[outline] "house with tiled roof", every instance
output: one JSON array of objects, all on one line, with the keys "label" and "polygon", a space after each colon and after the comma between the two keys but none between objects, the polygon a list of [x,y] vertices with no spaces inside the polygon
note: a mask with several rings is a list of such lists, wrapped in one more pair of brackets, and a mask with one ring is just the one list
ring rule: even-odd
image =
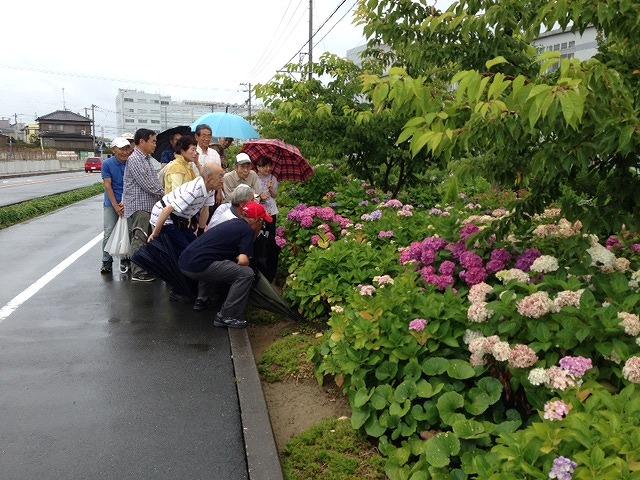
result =
[{"label": "house with tiled roof", "polygon": [[58,150],[89,151],[94,151],[91,124],[91,119],[67,110],[59,110],[37,118],[36,120],[39,126],[39,134],[42,140],[43,147],[48,148],[54,148]]}]

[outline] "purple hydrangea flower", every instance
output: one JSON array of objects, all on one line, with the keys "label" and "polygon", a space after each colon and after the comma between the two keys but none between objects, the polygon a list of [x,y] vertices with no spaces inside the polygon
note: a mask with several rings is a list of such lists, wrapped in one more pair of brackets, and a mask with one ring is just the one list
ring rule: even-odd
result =
[{"label": "purple hydrangea flower", "polygon": [[573,357],[571,356],[566,356],[560,359],[559,364],[562,369],[566,371],[572,376],[576,378],[580,378],[585,375],[585,373],[593,367],[591,359],[580,356]]},{"label": "purple hydrangea flower", "polygon": [[568,458],[561,456],[554,459],[552,468],[549,474],[549,479],[566,480],[571,480],[574,472],[577,466],[577,464]]},{"label": "purple hydrangea flower", "polygon": [[419,332],[423,331],[426,327],[427,323],[427,320],[423,319],[413,319],[409,324],[409,330]]},{"label": "purple hydrangea flower", "polygon": [[439,272],[441,275],[452,276],[455,272],[455,265],[452,261],[446,260],[441,263],[441,264],[439,268]]},{"label": "purple hydrangea flower", "polygon": [[528,272],[536,259],[542,255],[536,248],[532,248],[527,250],[516,260],[515,268],[519,269],[523,271]]},{"label": "purple hydrangea flower", "polygon": [[611,251],[616,250],[617,250],[623,247],[623,246],[621,242],[617,236],[613,235],[612,235],[607,239],[606,244],[606,248]]},{"label": "purple hydrangea flower", "polygon": [[464,225],[460,231],[459,235],[461,240],[465,241],[470,237],[476,233],[480,231],[480,228],[475,225],[471,223]]},{"label": "purple hydrangea flower", "polygon": [[487,273],[485,269],[481,267],[473,267],[461,272],[459,276],[470,286],[475,285],[481,283],[485,281],[487,277]]},{"label": "purple hydrangea flower", "polygon": [[470,251],[466,251],[460,255],[460,263],[464,269],[483,268],[483,261],[481,257],[475,253]]}]

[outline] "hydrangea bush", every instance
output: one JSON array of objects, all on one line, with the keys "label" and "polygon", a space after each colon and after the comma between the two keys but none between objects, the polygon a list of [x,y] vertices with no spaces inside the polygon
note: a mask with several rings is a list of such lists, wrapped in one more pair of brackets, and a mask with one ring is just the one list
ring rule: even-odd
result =
[{"label": "hydrangea bush", "polygon": [[[284,251],[297,248],[297,262],[291,269],[284,292],[308,317],[330,316],[324,342],[309,353],[317,364],[318,381],[330,376],[346,391],[352,410],[352,425],[374,438],[387,458],[386,474],[392,479],[442,478],[527,478],[496,473],[508,471],[498,447],[514,438],[520,442],[541,423],[566,424],[599,384],[614,394],[640,381],[640,241],[627,231],[601,240],[585,231],[579,222],[568,222],[558,209],[549,209],[527,224],[503,229],[512,211],[508,208],[487,208],[466,197],[457,204],[418,207],[365,190],[364,195],[378,196],[346,213],[335,202],[340,194],[328,195],[336,207],[296,206],[279,236],[286,240]],[[545,478],[569,478],[586,467],[580,452],[565,448],[560,440],[541,461],[530,460]]]}]

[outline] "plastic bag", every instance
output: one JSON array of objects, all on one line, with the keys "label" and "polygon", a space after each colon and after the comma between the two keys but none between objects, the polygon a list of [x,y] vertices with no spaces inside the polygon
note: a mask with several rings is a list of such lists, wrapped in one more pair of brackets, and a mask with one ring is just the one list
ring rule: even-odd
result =
[{"label": "plastic bag", "polygon": [[105,246],[105,251],[111,255],[117,257],[128,257],[130,254],[130,242],[127,221],[124,217],[121,216],[114,227],[108,240]]}]

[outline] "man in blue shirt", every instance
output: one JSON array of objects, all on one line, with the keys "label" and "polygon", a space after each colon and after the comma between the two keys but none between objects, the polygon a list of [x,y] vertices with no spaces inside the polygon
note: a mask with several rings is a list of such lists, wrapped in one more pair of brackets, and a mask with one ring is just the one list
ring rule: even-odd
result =
[{"label": "man in blue shirt", "polygon": [[[122,200],[125,168],[127,159],[133,150],[133,148],[128,140],[122,137],[116,137],[110,145],[114,155],[103,162],[102,167],[102,176],[104,188],[104,232],[101,274],[108,274],[112,272],[112,256],[104,250],[106,244],[117,222],[118,218],[124,216],[124,207]],[[121,270],[128,270],[128,260],[121,260]]]},{"label": "man in blue shirt", "polygon": [[197,302],[206,302],[216,284],[229,285],[229,291],[222,306],[214,319],[214,326],[220,327],[239,328],[246,328],[245,311],[255,274],[249,265],[255,239],[262,229],[264,221],[271,223],[273,218],[267,214],[263,206],[255,202],[250,202],[238,210],[239,217],[222,223],[209,230],[186,247],[179,259],[179,268],[188,277],[199,281]]}]

